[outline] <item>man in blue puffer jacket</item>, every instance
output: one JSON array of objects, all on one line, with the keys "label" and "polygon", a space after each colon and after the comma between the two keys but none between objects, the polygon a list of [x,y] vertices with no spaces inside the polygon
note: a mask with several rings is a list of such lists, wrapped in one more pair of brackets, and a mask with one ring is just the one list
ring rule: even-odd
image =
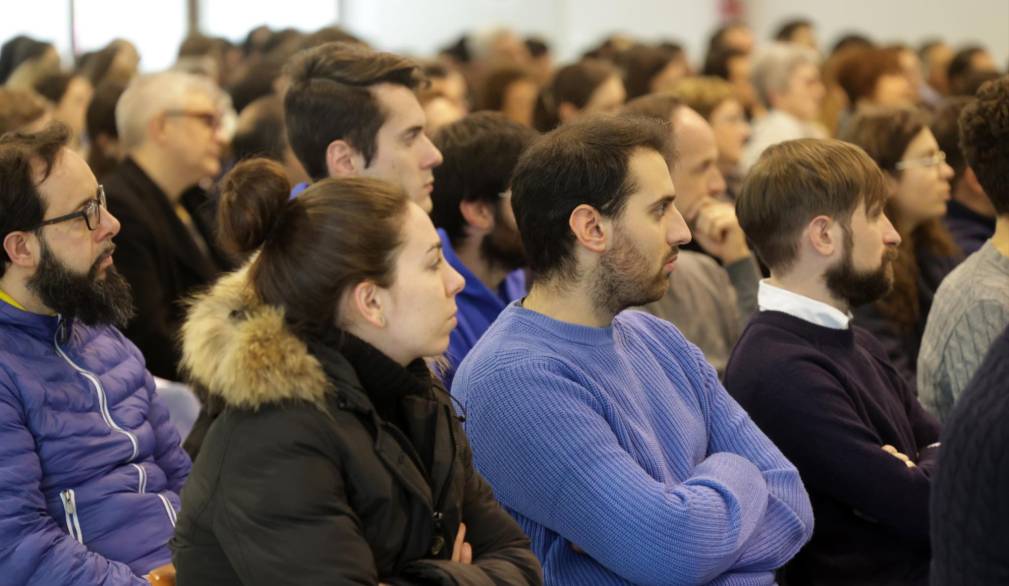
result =
[{"label": "man in blue puffer jacket", "polygon": [[146,574],[171,561],[167,543],[173,534],[180,489],[191,467],[138,349],[117,330],[132,316],[130,288],[112,265],[113,238],[121,225],[105,207],[104,191],[82,158],[66,147],[66,129],[56,126],[34,135],[8,135],[0,139],[0,453],[0,580],[3,584],[78,585],[147,584]]}]

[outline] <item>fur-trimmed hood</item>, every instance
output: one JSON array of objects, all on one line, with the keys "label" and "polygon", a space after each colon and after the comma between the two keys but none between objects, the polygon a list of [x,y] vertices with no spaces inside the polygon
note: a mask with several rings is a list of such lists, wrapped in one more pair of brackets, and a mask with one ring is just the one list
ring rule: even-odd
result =
[{"label": "fur-trimmed hood", "polygon": [[330,385],[321,363],[310,353],[306,344],[286,326],[282,309],[263,304],[254,293],[248,280],[249,264],[237,271],[224,276],[208,291],[193,298],[189,303],[188,317],[182,328],[182,367],[192,379],[231,406],[254,410],[265,405],[291,400],[302,400],[321,405]]}]

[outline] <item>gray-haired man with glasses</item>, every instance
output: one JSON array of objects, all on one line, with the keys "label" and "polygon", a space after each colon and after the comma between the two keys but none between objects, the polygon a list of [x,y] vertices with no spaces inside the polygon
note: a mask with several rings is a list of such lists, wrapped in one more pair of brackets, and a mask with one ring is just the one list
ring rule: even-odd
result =
[{"label": "gray-haired man with glasses", "polygon": [[198,183],[215,178],[221,170],[220,155],[226,139],[222,120],[226,109],[221,90],[207,79],[180,72],[165,72],[136,78],[123,93],[115,109],[120,141],[128,156],[104,181],[109,200],[123,221],[117,264],[132,287],[138,317],[126,326],[124,332],[142,351],[152,374],[165,379],[179,380],[177,332],[183,318],[181,301],[196,289],[212,282],[220,271],[229,267],[231,262],[214,246],[213,205]]},{"label": "gray-haired man with glasses", "polygon": [[0,139],[0,446],[0,582],[14,584],[108,585],[145,584],[151,571],[163,572],[171,557],[166,544],[173,533],[179,492],[191,466],[138,349],[116,329],[132,316],[130,287],[113,265],[114,242],[122,224],[107,209],[105,194],[84,160],[66,146],[68,132],[57,125],[41,133],[8,135]]}]

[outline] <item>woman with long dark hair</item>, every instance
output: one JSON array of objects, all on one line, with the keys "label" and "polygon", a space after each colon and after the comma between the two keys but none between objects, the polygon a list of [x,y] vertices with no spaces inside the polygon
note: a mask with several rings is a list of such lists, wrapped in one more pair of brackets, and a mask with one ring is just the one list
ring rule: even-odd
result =
[{"label": "woman with long dark hair", "polygon": [[222,180],[220,217],[222,238],[236,253],[253,253],[244,268],[221,279],[211,290],[195,299],[183,331],[183,363],[191,378],[225,406],[208,431],[184,494],[173,549],[179,584],[541,584],[541,571],[520,528],[496,502],[488,485],[472,466],[470,448],[446,392],[429,372],[424,359],[445,352],[455,321],[455,298],[464,279],[442,259],[440,240],[428,216],[400,190],[384,182],[364,178],[322,180],[289,201],[290,186],[282,167],[271,161],[252,159],[239,164]]},{"label": "woman with long dark hair", "polygon": [[890,193],[885,212],[902,238],[898,259],[893,263],[894,283],[892,291],[879,301],[855,310],[856,322],[872,331],[885,347],[892,362],[911,385],[915,385],[917,357],[925,324],[934,294],[943,278],[962,260],[962,255],[942,221],[950,195],[950,180],[953,173],[928,125],[928,116],[917,110],[906,108],[866,108],[854,116],[840,138],[864,148],[886,174]]}]

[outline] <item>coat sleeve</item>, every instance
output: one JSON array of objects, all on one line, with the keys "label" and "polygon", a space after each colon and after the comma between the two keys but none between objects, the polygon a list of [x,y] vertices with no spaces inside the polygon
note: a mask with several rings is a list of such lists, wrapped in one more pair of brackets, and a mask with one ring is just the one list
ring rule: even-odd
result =
[{"label": "coat sleeve", "polygon": [[41,487],[42,469],[35,447],[35,439],[29,428],[15,384],[5,371],[0,368],[0,572],[4,584],[84,586],[137,586],[147,584],[146,580],[136,576],[126,564],[111,561],[91,551],[64,532],[49,513]]},{"label": "coat sleeve", "polygon": [[[487,374],[476,383],[468,380],[462,384],[479,384],[479,400],[466,400],[467,429],[478,469],[486,474],[503,504],[579,547],[595,561],[627,581],[638,584],[705,583],[731,569],[762,521],[768,501],[767,485],[761,472],[748,460],[731,452],[713,453],[695,465],[688,476],[676,482],[655,480],[623,447],[599,409],[593,393],[563,372],[563,367],[550,360],[534,358]],[[462,388],[457,378],[455,393]],[[629,538],[613,539],[622,534]]]},{"label": "coat sleeve", "polygon": [[797,469],[757,426],[750,417],[722,386],[712,368],[703,362],[703,357],[698,351],[695,356],[707,398],[707,419],[709,423],[709,451],[734,453],[753,463],[761,473],[767,486],[768,499],[766,511],[732,570],[755,572],[773,570],[782,566],[795,555],[812,536],[814,520],[811,502]]},{"label": "coat sleeve", "polygon": [[538,561],[530,548],[530,542],[516,522],[497,502],[490,486],[473,466],[471,451],[463,430],[455,417],[451,417],[452,425],[456,427],[455,433],[463,445],[461,461],[465,471],[465,485],[463,499],[462,521],[467,527],[466,540],[473,547],[473,562],[469,566],[442,560],[419,560],[414,566],[429,566],[451,575],[452,583],[461,586],[493,585],[500,586],[538,586],[543,583],[542,570]]},{"label": "coat sleeve", "polygon": [[130,284],[133,295],[136,313],[125,329],[125,333],[142,351],[147,367],[154,375],[173,381],[181,380],[177,371],[180,352],[174,332],[170,326],[169,309],[177,300],[164,298],[159,259],[152,236],[146,232],[146,223],[136,216],[129,205],[121,205],[115,212],[122,226],[121,234],[116,240],[117,247],[114,257],[115,265]]},{"label": "coat sleeve", "polygon": [[212,520],[214,533],[241,582],[249,586],[324,584],[359,585],[373,586],[381,581],[394,582],[386,577],[380,580],[371,549],[364,536],[359,520],[351,506],[336,449],[328,449],[320,439],[330,435],[312,418],[299,418],[296,425],[258,426],[254,433],[247,429],[233,430],[219,476],[217,507]]}]

